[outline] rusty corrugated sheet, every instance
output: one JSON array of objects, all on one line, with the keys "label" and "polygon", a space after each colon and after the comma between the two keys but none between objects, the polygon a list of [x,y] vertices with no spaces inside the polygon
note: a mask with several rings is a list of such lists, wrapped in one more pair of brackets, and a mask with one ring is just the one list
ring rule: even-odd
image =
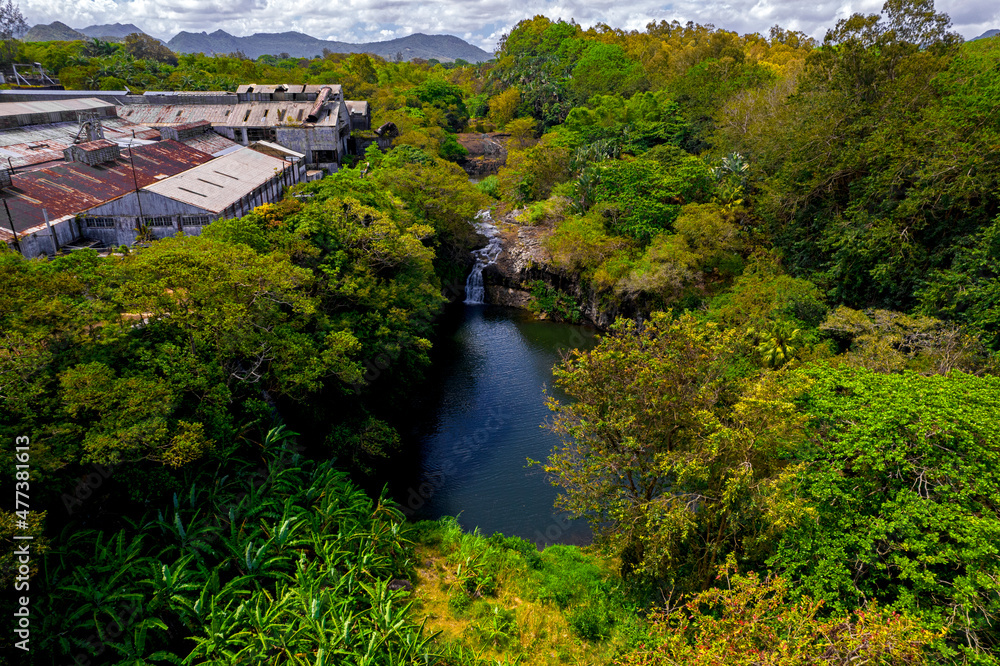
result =
[{"label": "rusty corrugated sheet", "polygon": [[85,152],[93,152],[118,145],[106,139],[98,139],[93,141],[85,142],[76,145],[76,148]]},{"label": "rusty corrugated sheet", "polygon": [[[16,128],[0,131],[0,163],[10,166],[17,170],[29,169],[35,165],[63,161],[63,150],[73,144],[80,131],[79,125],[76,121]],[[115,118],[102,118],[102,124],[106,138],[117,143],[123,143],[134,138],[142,140],[158,140],[160,136],[158,130]]]},{"label": "rusty corrugated sheet", "polygon": [[[244,102],[233,105],[213,105],[207,104],[193,105],[130,105],[117,108],[120,117],[135,123],[151,126],[174,126],[204,120],[210,122],[213,126],[234,127],[270,127],[304,123],[315,102],[286,102]],[[331,126],[336,124],[336,114],[326,114],[310,125],[321,126]]]},{"label": "rusty corrugated sheet", "polygon": [[[0,192],[0,198],[6,201],[15,228],[18,232],[44,224],[43,208],[47,211],[50,220],[79,213],[135,190],[137,183],[140,188],[178,174],[212,160],[212,155],[173,141],[163,141],[153,144],[135,147],[130,151],[123,151],[122,156],[115,161],[95,166],[78,163],[68,163],[24,173],[16,173],[12,175],[13,186]],[[8,226],[5,212],[0,204],[0,226]]]},{"label": "rusty corrugated sheet", "polygon": [[241,145],[223,136],[211,131],[179,140],[182,143],[198,150],[216,156],[225,152],[234,150]]}]

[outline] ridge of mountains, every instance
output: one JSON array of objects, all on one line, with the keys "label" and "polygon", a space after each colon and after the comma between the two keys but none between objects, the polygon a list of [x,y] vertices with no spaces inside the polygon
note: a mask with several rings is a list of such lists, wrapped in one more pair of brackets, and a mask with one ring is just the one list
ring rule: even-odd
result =
[{"label": "ridge of mountains", "polygon": [[[233,36],[221,29],[211,33],[182,31],[165,43],[169,49],[177,53],[227,54],[239,51],[251,58],[267,55],[287,54],[291,57],[309,58],[320,55],[324,49],[337,53],[371,53],[390,60],[400,57],[404,60],[411,60],[415,58],[434,59],[445,62],[460,59],[475,63],[491,59],[493,55],[453,35],[429,35],[418,33],[382,42],[352,43],[319,39],[299,32],[259,33],[244,37]],[[114,24],[94,25],[79,29],[74,29],[61,22],[57,21],[47,25],[39,24],[32,27],[24,37],[24,41],[88,40],[93,38],[120,41],[128,34],[144,31],[132,24]]]},{"label": "ridge of mountains", "polygon": [[116,23],[112,24],[94,25],[76,30],[90,38],[95,38],[104,39],[108,37],[123,40],[127,35],[135,33],[146,33],[133,24],[126,24]]}]

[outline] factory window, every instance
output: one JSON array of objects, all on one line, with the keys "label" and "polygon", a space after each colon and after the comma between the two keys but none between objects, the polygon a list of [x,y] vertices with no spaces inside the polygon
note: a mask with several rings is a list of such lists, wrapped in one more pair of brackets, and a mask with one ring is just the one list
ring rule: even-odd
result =
[{"label": "factory window", "polygon": [[188,226],[203,226],[208,225],[211,221],[211,216],[184,216],[182,219],[183,225]]},{"label": "factory window", "polygon": [[156,217],[148,217],[144,218],[147,225],[154,227],[169,227],[173,226],[172,218],[167,216],[158,216]]},{"label": "factory window", "polygon": [[86,217],[84,220],[85,225],[90,228],[113,228],[115,225],[115,218],[109,217]]},{"label": "factory window", "polygon": [[248,141],[275,141],[276,131],[271,128],[247,128],[247,135]]},{"label": "factory window", "polygon": [[313,150],[313,159],[315,163],[331,163],[336,162],[336,152],[328,150]]}]

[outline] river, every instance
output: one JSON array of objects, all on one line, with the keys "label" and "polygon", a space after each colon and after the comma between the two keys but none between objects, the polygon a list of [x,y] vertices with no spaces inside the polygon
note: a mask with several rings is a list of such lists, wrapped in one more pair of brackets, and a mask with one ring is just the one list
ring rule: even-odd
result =
[{"label": "river", "polygon": [[[590,348],[597,342],[592,328],[537,320],[527,311],[479,303],[483,296],[481,268],[494,260],[500,248],[492,241],[475,255],[477,264],[467,283],[466,302],[451,305],[440,324],[431,371],[401,433],[407,455],[398,460],[389,486],[407,514],[416,519],[434,519],[444,516],[457,516],[463,529],[520,536],[541,545],[556,543],[588,543],[591,535],[585,521],[570,521],[552,505],[558,493],[538,466],[528,466],[527,459],[544,460],[560,440],[542,425],[552,416],[545,404],[546,391],[561,400],[566,398],[553,384],[552,367],[569,348]],[[492,239],[494,232],[488,218],[477,221],[478,230]]]},{"label": "river", "polygon": [[565,398],[552,384],[552,369],[564,349],[591,346],[595,343],[593,331],[583,327],[535,320],[529,312],[499,306],[456,304],[447,313],[433,355],[433,369],[422,396],[418,396],[409,429],[403,431],[404,449],[412,452],[396,469],[392,484],[393,494],[413,519],[431,519],[456,514],[463,529],[520,536],[541,545],[553,543],[587,543],[591,537],[584,521],[569,521],[552,507],[557,493],[538,466],[528,467],[527,459],[544,460],[560,440],[542,426],[551,415],[545,404],[544,388],[560,399]]}]

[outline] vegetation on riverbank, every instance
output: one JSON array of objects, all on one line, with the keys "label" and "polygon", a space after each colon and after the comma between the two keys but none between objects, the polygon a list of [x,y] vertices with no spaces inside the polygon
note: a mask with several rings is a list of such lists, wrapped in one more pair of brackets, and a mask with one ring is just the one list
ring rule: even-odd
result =
[{"label": "vegetation on riverbank", "polygon": [[[96,88],[136,82],[151,87],[229,87],[226,76],[259,82],[339,82],[403,131],[397,145],[241,219],[214,223],[200,236],[161,241],[103,258],[87,251],[44,262],[0,252],[0,436],[30,436],[33,516],[28,529],[39,538],[30,589],[41,610],[34,663],[301,663],[412,664],[619,663],[625,665],[875,663],[996,664],[1000,659],[1000,435],[996,423],[1000,200],[998,39],[960,44],[928,1],[909,0],[837,23],[822,44],[776,27],[766,37],[662,21],[632,32],[533,18],[503,38],[493,64],[459,67],[351,56],[289,62],[195,55],[156,65],[106,44],[33,44],[24,55]],[[608,310],[630,309],[591,352],[569,355],[554,372],[569,401],[550,403],[562,446],[540,463],[563,490],[562,506],[593,521],[593,547],[554,546],[542,551],[522,539],[461,533],[454,521],[408,524],[388,499],[359,491],[400,442],[392,418],[421,382],[438,312],[463,286],[474,212],[492,203],[545,230],[554,269],[588,287]],[[501,127],[509,134],[507,166],[475,188],[446,156],[457,129]],[[583,309],[569,292],[541,279],[528,286],[538,311],[569,320]],[[16,521],[5,511],[2,536],[10,546]]]}]

